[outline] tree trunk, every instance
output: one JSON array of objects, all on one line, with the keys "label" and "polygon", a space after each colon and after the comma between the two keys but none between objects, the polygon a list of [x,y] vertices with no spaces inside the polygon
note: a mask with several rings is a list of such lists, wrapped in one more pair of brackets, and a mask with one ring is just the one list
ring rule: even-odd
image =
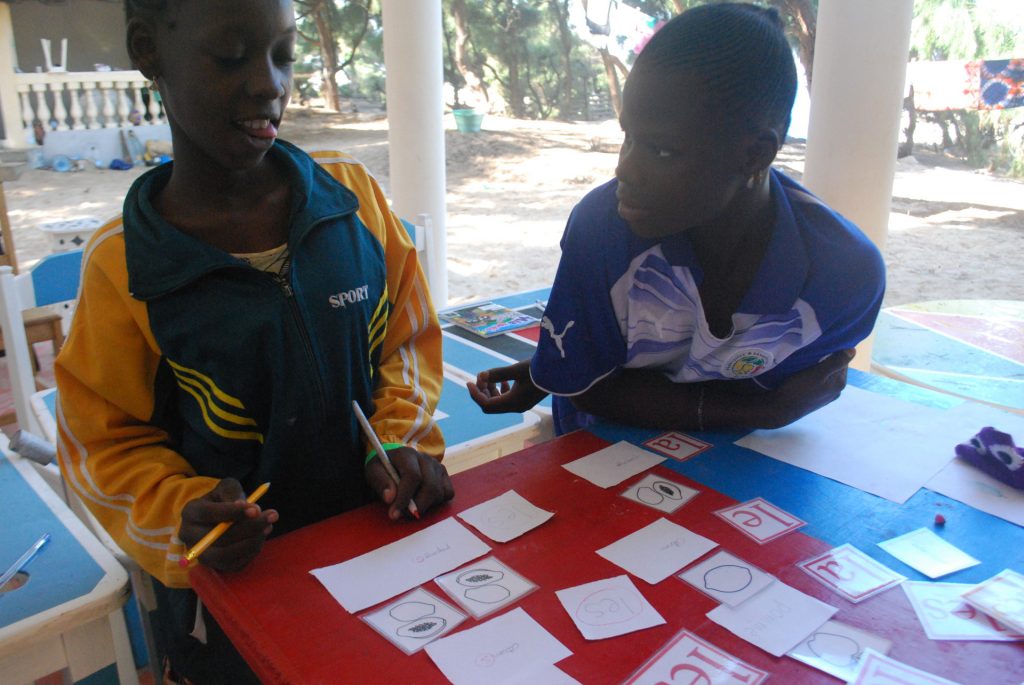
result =
[{"label": "tree trunk", "polygon": [[616,117],[620,116],[622,107],[621,94],[621,89],[616,69],[617,67],[616,63],[622,64],[609,53],[607,49],[600,49],[600,53],[605,70],[606,77],[608,84],[610,100]]},{"label": "tree trunk", "polygon": [[[476,106],[485,105],[489,100],[482,74],[474,65],[469,57],[468,50],[471,38],[465,0],[451,0],[450,9],[456,34],[455,44],[452,56],[455,67],[461,76],[471,94],[470,103]],[[461,99],[456,95],[457,102]]]},{"label": "tree trunk", "polygon": [[323,66],[324,82],[324,95],[327,107],[336,111],[340,110],[340,96],[335,78],[339,68],[338,63],[337,44],[334,36],[330,14],[333,6],[329,0],[319,3],[310,10],[317,29]]},{"label": "tree trunk", "polygon": [[560,88],[560,96],[559,108],[560,118],[567,119],[573,115],[573,74],[572,53],[574,42],[574,38],[569,27],[568,19],[569,9],[568,4],[570,0],[549,0],[549,5],[558,25],[562,60],[562,71],[559,76]]},{"label": "tree trunk", "polygon": [[788,25],[788,31],[796,38],[798,56],[806,74],[807,85],[809,92],[811,88],[815,37],[816,33],[816,8],[811,0],[772,0],[772,4],[778,9],[784,18],[788,16],[791,20]]}]

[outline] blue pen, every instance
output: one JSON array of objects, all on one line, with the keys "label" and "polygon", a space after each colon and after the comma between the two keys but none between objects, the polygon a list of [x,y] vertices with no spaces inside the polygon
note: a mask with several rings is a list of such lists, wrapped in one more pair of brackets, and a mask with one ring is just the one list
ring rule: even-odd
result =
[{"label": "blue pen", "polygon": [[45,533],[18,559],[0,576],[0,588],[4,587],[11,579],[29,563],[50,539],[50,533]]}]

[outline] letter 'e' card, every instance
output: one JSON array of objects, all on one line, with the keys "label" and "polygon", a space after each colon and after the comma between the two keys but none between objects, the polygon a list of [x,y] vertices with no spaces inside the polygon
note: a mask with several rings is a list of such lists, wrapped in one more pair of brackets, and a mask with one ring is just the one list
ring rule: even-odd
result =
[{"label": "letter 'e' card", "polygon": [[710,443],[705,442],[679,432],[671,431],[655,437],[643,443],[644,447],[681,462],[687,460],[712,447]]},{"label": "letter 'e' card", "polygon": [[824,585],[853,603],[857,603],[902,583],[906,578],[881,564],[850,544],[846,544],[797,564],[800,568]]},{"label": "letter 'e' card", "polygon": [[762,498],[758,497],[751,500],[713,512],[749,537],[761,544],[774,540],[805,525],[805,522],[778,508]]},{"label": "letter 'e' card", "polygon": [[736,658],[684,629],[677,634],[630,677],[622,685],[656,685],[660,683],[742,683],[746,685],[758,685],[767,679],[769,674]]}]

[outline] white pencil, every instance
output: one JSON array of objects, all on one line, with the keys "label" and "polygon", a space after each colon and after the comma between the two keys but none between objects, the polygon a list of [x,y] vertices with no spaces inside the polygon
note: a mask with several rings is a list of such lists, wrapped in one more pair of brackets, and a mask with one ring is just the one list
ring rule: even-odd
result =
[{"label": "white pencil", "polygon": [[[396,489],[400,479],[389,458],[372,427],[369,423],[358,402],[353,400],[352,404],[355,415],[367,439],[372,447],[376,452],[389,476],[396,483]],[[414,500],[410,499],[408,505],[408,509],[411,515],[417,519],[421,518],[419,512]]]}]

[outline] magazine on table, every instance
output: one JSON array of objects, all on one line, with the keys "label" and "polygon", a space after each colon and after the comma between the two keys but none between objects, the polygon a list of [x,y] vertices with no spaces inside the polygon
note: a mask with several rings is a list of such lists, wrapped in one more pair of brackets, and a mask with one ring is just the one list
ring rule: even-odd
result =
[{"label": "magazine on table", "polygon": [[492,302],[488,302],[446,312],[440,313],[442,319],[483,337],[488,337],[538,324],[539,320],[535,317],[524,313]]}]

